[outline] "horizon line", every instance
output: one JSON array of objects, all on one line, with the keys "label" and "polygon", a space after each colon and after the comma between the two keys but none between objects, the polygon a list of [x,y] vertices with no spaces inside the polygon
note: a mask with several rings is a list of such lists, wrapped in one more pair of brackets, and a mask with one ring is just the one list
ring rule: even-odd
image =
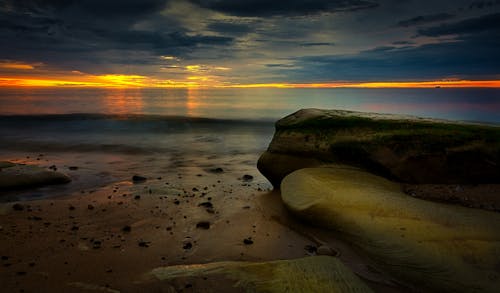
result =
[{"label": "horizon line", "polygon": [[409,88],[500,88],[500,80],[478,80],[456,79],[404,81],[343,81],[321,82],[309,82],[299,83],[291,82],[251,83],[242,84],[220,83],[200,83],[189,81],[158,80],[142,76],[132,75],[104,75],[102,76],[93,76],[92,80],[67,80],[24,78],[0,77],[0,88],[56,87],[63,88],[142,88],[189,88],[193,89],[200,88],[301,88]]}]

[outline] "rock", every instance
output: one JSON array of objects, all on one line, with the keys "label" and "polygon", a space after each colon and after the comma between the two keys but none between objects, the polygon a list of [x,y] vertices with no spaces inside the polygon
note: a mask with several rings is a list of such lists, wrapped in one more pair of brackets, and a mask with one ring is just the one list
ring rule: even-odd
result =
[{"label": "rock", "polygon": [[322,245],[318,247],[316,251],[317,255],[321,255],[338,256],[339,254],[339,252],[326,245]]},{"label": "rock", "polygon": [[251,175],[245,174],[242,178],[243,181],[248,182],[252,181],[254,177]]},{"label": "rock", "polygon": [[196,228],[203,229],[209,229],[210,227],[210,222],[206,221],[202,221],[200,223],[199,221],[196,225]]},{"label": "rock", "polygon": [[130,230],[132,229],[131,226],[127,225],[123,227],[122,230],[122,231],[127,233],[132,231]]},{"label": "rock", "polygon": [[[290,260],[281,260],[265,262],[219,262],[203,264],[183,265],[154,268],[144,279],[150,282],[160,280],[170,283],[188,278],[199,278],[205,280],[209,277],[224,276],[224,282],[232,284],[230,292],[327,292],[350,292],[355,293],[372,292],[370,288],[336,258],[325,256],[316,256]],[[214,292],[219,291],[215,287]]]},{"label": "rock", "polygon": [[246,245],[250,245],[254,243],[254,241],[250,238],[252,237],[247,237],[249,238],[245,238],[243,241],[244,244]]},{"label": "rock", "polygon": [[297,169],[333,163],[338,163],[356,166],[387,178],[407,183],[444,183],[453,184],[500,183],[500,127],[398,115],[367,113],[335,110],[304,109],[286,117],[276,122],[276,131],[267,151],[258,160],[258,169],[277,189],[283,177]]},{"label": "rock", "polygon": [[208,208],[213,208],[213,204],[210,202],[203,202],[197,205],[203,207]]},{"label": "rock", "polygon": [[420,291],[453,292],[495,292],[500,286],[500,272],[498,268],[500,261],[500,214],[492,212],[427,201],[404,195],[399,185],[383,178],[351,167],[338,167],[327,168],[308,168],[295,171],[284,178],[281,185],[281,193],[284,204],[292,212],[316,225],[329,228],[375,262],[379,268],[391,275],[397,280],[412,285]]},{"label": "rock", "polygon": [[79,169],[79,167],[77,166],[69,166],[68,169],[74,171]]},{"label": "rock", "polygon": [[222,168],[218,167],[216,168],[210,169],[209,172],[219,174],[224,172],[224,170]]},{"label": "rock", "polygon": [[21,204],[17,203],[12,206],[13,210],[17,211],[21,211],[24,210],[24,206]]},{"label": "rock", "polygon": [[147,181],[147,178],[139,175],[134,175],[132,178],[133,183],[141,183]]},{"label": "rock", "polygon": [[43,168],[33,165],[14,164],[9,162],[0,162],[0,190],[21,189],[42,186],[47,185],[67,183],[72,180],[66,175],[62,173],[54,171],[49,171]]}]

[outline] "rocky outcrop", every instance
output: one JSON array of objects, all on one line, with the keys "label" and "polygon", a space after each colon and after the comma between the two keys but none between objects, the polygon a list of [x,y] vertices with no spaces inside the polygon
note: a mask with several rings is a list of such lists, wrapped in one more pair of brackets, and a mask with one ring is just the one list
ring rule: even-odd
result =
[{"label": "rocky outcrop", "polygon": [[393,180],[408,183],[431,183],[442,184],[459,183],[463,184],[490,183],[500,183],[500,127],[398,115],[366,113],[336,110],[305,109],[283,118],[276,123],[276,131],[268,150],[259,158],[258,167],[277,189],[284,176],[301,168],[334,163],[353,165]]},{"label": "rocky outcrop", "polygon": [[486,211],[427,201],[410,197],[401,192],[400,185],[380,177],[352,167],[336,167],[324,168],[307,168],[296,171],[285,177],[281,184],[281,196],[286,207],[294,213],[316,225],[331,229],[363,254],[371,258],[379,267],[397,280],[413,287],[421,292],[496,292],[500,286],[500,214]]},{"label": "rocky outcrop", "polygon": [[[167,284],[175,284],[176,280],[190,278],[204,278],[200,289],[195,281],[192,289],[197,292],[318,292],[372,292],[370,288],[336,258],[327,256],[316,256],[298,259],[263,262],[220,262],[204,264],[182,265],[156,268],[145,277],[148,279],[169,281]],[[207,287],[207,280],[216,279],[216,288]],[[228,290],[222,290],[224,283],[228,285]]]},{"label": "rocky outcrop", "polygon": [[41,186],[54,184],[58,184],[70,182],[71,180],[68,176],[62,173],[54,171],[50,171],[40,167],[32,165],[15,164],[10,162],[0,162],[0,190],[19,189]]}]

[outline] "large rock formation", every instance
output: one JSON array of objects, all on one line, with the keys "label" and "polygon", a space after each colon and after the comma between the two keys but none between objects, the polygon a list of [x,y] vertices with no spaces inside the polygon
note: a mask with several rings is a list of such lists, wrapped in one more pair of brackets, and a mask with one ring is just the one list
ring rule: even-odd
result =
[{"label": "large rock formation", "polygon": [[325,168],[306,168],[293,172],[284,178],[281,185],[281,195],[284,203],[289,210],[312,223],[332,230],[378,264],[379,268],[385,271],[401,282],[408,284],[421,292],[497,292],[500,287],[500,214],[481,210],[427,201],[410,197],[402,193],[399,185],[383,178],[351,167],[338,166]]},{"label": "large rock formation", "polygon": [[0,164],[0,190],[19,189],[41,186],[46,185],[66,183],[72,180],[66,175],[62,173],[54,171],[50,171],[40,167],[32,165],[15,164],[10,162],[1,161]]},{"label": "large rock formation", "polygon": [[304,109],[277,121],[275,135],[268,149],[258,161],[258,168],[277,189],[284,176],[298,169],[332,163],[341,163],[356,166],[393,180],[408,183],[472,183],[500,183],[500,127],[397,115],[366,113],[336,110]]}]

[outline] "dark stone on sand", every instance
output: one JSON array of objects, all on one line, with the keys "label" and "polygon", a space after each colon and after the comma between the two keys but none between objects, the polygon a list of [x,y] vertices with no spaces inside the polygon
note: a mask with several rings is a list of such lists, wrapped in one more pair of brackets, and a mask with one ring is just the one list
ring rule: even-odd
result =
[{"label": "dark stone on sand", "polygon": [[199,221],[196,225],[196,228],[203,229],[209,229],[210,227],[210,222],[206,221],[202,221],[200,223]]},{"label": "dark stone on sand", "polygon": [[247,181],[252,181],[254,177],[251,175],[246,174],[242,177],[243,181],[249,182]]},{"label": "dark stone on sand", "polygon": [[312,245],[307,245],[303,248],[310,254],[316,254],[317,248],[316,246]]},{"label": "dark stone on sand", "polygon": [[303,109],[276,122],[276,131],[267,151],[258,160],[258,169],[277,189],[284,176],[299,169],[330,164],[343,164],[355,166],[392,180],[407,183],[467,184],[490,183],[500,183],[500,127],[495,126],[398,115],[369,113],[335,110]]},{"label": "dark stone on sand", "polygon": [[190,242],[186,242],[185,244],[184,242],[183,249],[188,250],[192,248],[192,243]]},{"label": "dark stone on sand", "polygon": [[123,227],[122,230],[124,232],[128,232],[126,233],[131,232],[131,226],[127,225]]},{"label": "dark stone on sand", "polygon": [[254,242],[251,238],[250,236],[249,238],[245,238],[243,241],[244,244],[246,245],[250,245],[254,243]]},{"label": "dark stone on sand", "polygon": [[13,210],[17,211],[21,211],[24,210],[24,206],[21,204],[17,203],[12,206]]},{"label": "dark stone on sand", "polygon": [[142,240],[138,242],[138,245],[141,247],[147,247],[145,248],[149,247],[150,243],[151,242],[146,241],[142,241]]},{"label": "dark stone on sand", "polygon": [[78,170],[79,167],[75,166],[69,166],[68,169],[74,171],[74,170]]},{"label": "dark stone on sand", "polygon": [[136,200],[138,200],[142,197],[139,195],[138,195],[134,196],[135,201]]},{"label": "dark stone on sand", "polygon": [[215,168],[208,170],[212,173],[217,173],[215,174],[221,173],[225,172],[224,171],[222,168],[218,167],[219,168]]},{"label": "dark stone on sand", "polygon": [[94,206],[90,204],[89,204],[87,208],[89,209],[87,210],[93,210],[94,208]]},{"label": "dark stone on sand", "polygon": [[2,161],[0,164],[0,190],[22,189],[55,184],[69,183],[72,180],[66,175],[60,172],[52,171],[33,165],[16,164],[9,162]]},{"label": "dark stone on sand", "polygon": [[71,205],[67,208],[71,211],[72,211],[76,209],[74,206]]},{"label": "dark stone on sand", "polygon": [[134,175],[132,178],[133,183],[139,183],[147,181],[147,178],[139,175]]},{"label": "dark stone on sand", "polygon": [[198,205],[199,206],[200,206],[208,208],[213,208],[213,204],[210,202],[203,202]]}]

